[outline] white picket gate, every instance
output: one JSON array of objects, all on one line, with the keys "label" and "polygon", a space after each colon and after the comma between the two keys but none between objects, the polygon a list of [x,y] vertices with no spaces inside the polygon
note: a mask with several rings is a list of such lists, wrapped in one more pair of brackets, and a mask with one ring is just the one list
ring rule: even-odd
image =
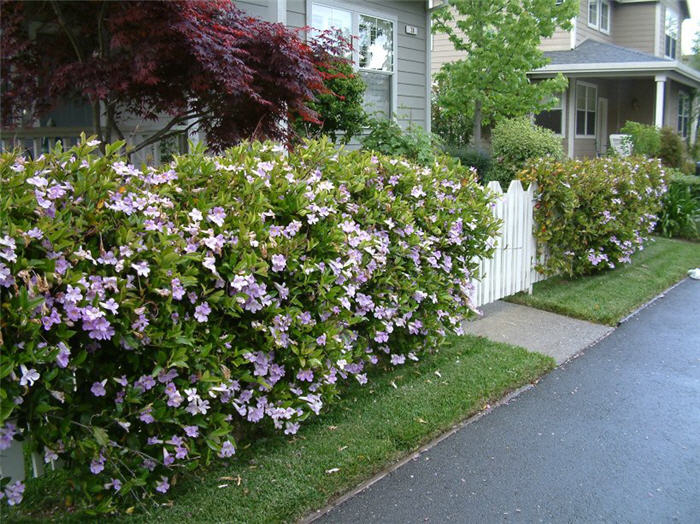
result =
[{"label": "white picket gate", "polygon": [[515,180],[510,183],[508,191],[504,194],[499,183],[494,181],[490,182],[487,187],[498,196],[492,213],[503,221],[498,236],[494,239],[496,247],[491,259],[480,259],[479,275],[480,279],[475,281],[475,306],[481,306],[521,291],[531,292],[533,283],[546,278],[534,269],[536,261],[536,241],[533,234],[535,195],[536,185],[531,184],[528,190],[524,190],[520,181]]}]

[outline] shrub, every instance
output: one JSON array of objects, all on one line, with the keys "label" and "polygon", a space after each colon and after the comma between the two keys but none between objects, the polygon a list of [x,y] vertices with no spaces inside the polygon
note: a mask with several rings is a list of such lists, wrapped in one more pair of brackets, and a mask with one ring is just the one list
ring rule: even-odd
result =
[{"label": "shrub", "polygon": [[549,158],[532,161],[518,176],[527,183],[538,183],[535,211],[535,234],[540,254],[546,249],[550,257],[537,269],[547,274],[561,273],[570,276],[590,273],[630,262],[631,255],[643,246],[645,235],[653,231],[662,195],[666,192],[665,180],[666,174],[658,159],[609,157],[600,159],[559,161]]},{"label": "shrub", "polygon": [[700,177],[683,175],[674,173],[670,178],[669,191],[664,195],[662,208],[660,212],[656,230],[661,235],[667,237],[678,237],[694,239],[700,235],[698,228],[700,221]]},{"label": "shrub", "polygon": [[503,189],[507,190],[508,185],[525,165],[528,160],[548,156],[558,160],[564,157],[561,138],[557,136],[550,130],[536,126],[527,118],[520,118],[503,120],[494,127],[492,134],[492,148],[493,162],[491,170],[486,175],[486,181],[496,180],[501,183]]},{"label": "shrub", "polygon": [[[70,487],[92,511],[104,512],[153,492],[165,493],[180,473],[233,454],[255,427],[294,434],[302,421],[317,414],[347,380],[368,381],[367,368],[377,362],[398,366],[436,348],[447,332],[460,332],[462,319],[470,314],[474,258],[487,255],[497,224],[490,211],[490,197],[467,170],[448,168],[441,160],[426,168],[367,152],[340,153],[326,140],[304,144],[289,154],[270,144],[243,144],[218,157],[205,157],[201,148],[161,168],[140,171],[114,155],[121,144],[107,145],[105,157],[92,155],[97,142],[83,142],[65,153],[58,148],[33,162],[10,152],[0,156],[0,303],[2,307],[0,370],[0,449],[5,449],[22,427],[31,448],[49,460],[61,458],[70,472]],[[21,498],[21,484],[5,488],[6,500]]]},{"label": "shrub", "polygon": [[621,133],[630,135],[632,143],[632,149],[634,154],[639,155],[645,155],[651,157],[658,157],[661,146],[661,138],[658,128],[652,125],[648,125],[632,121],[627,121],[621,129]]},{"label": "shrub", "polygon": [[683,142],[680,136],[669,127],[663,127],[660,132],[660,144],[658,156],[661,159],[665,166],[675,168],[681,168],[684,163],[685,151]]},{"label": "shrub", "polygon": [[423,165],[431,164],[435,159],[435,155],[438,150],[436,139],[419,126],[410,126],[406,129],[402,129],[394,119],[370,118],[368,122],[369,133],[361,139],[361,143],[364,149],[394,156],[400,156]]},{"label": "shrub", "polygon": [[472,114],[463,108],[459,111],[454,111],[442,103],[441,95],[450,89],[445,84],[445,80],[440,80],[433,88],[431,99],[431,130],[436,135],[445,143],[458,147],[462,147],[469,143],[473,132],[473,127],[474,119]]},{"label": "shrub", "polygon": [[463,146],[459,147],[455,146],[446,146],[444,149],[445,153],[459,160],[463,166],[475,168],[478,174],[480,180],[483,180],[492,165],[492,160],[490,154],[486,151],[481,150],[470,146]]}]

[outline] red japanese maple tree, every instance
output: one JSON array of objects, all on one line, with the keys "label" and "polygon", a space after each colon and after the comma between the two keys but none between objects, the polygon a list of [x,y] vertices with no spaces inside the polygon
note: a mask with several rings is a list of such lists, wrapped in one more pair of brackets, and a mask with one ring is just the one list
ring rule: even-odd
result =
[{"label": "red japanese maple tree", "polygon": [[170,117],[159,131],[134,147],[132,152],[193,126],[204,132],[211,147],[219,149],[247,138],[285,139],[289,128],[284,122],[288,117],[317,121],[317,116],[306,104],[324,88],[316,54],[293,29],[247,16],[229,0],[111,1],[57,1],[23,2],[2,0],[0,16],[1,30],[1,114],[3,126],[20,125],[20,114],[25,118],[44,114],[62,100],[76,98],[88,101],[92,107],[93,132],[105,142],[124,137],[119,122],[126,113],[153,120],[165,114]]}]

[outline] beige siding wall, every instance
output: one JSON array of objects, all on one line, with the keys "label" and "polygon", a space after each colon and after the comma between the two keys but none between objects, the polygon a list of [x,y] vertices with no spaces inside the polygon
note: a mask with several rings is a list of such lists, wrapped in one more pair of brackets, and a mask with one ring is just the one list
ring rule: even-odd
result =
[{"label": "beige siding wall", "polygon": [[540,49],[543,51],[552,51],[569,50],[571,47],[571,33],[560,28],[558,28],[555,32],[552,37],[543,39],[540,44]]},{"label": "beige siding wall", "polygon": [[588,26],[588,0],[580,0],[579,5],[579,14],[577,24],[576,44],[577,46],[585,40],[590,39],[608,43],[613,43],[613,39],[611,35],[614,30],[616,21],[614,14],[614,9],[611,8],[610,16],[611,18],[610,22],[611,34],[606,34]]},{"label": "beige siding wall", "polygon": [[634,49],[651,54],[655,54],[655,39],[658,33],[656,29],[656,4],[652,3],[628,4],[616,4],[614,8],[614,24],[611,31],[615,44],[625,47]]},{"label": "beige siding wall", "polygon": [[464,58],[467,54],[463,51],[456,51],[453,45],[446,34],[442,33],[433,34],[432,44],[431,61],[431,71],[433,74],[440,70],[441,66],[445,63],[452,62]]}]

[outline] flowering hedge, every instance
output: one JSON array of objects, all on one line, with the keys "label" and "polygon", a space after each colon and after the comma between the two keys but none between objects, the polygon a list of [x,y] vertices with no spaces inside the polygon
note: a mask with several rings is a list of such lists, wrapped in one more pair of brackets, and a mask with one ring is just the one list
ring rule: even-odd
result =
[{"label": "flowering hedge", "polygon": [[547,274],[561,273],[570,276],[590,273],[613,267],[617,264],[629,263],[632,253],[643,248],[645,236],[653,231],[662,196],[666,191],[665,172],[658,160],[641,157],[619,158],[615,156],[597,159],[557,161],[550,158],[534,160],[518,175],[526,183],[538,183],[537,203],[535,207],[535,234],[540,252],[546,247],[549,259],[537,269]]},{"label": "flowering hedge", "polygon": [[[462,319],[470,315],[474,257],[488,255],[497,224],[490,211],[490,196],[476,183],[475,174],[438,161],[426,168],[366,152],[340,153],[327,141],[311,142],[289,154],[270,144],[244,144],[219,157],[207,157],[199,150],[160,169],[139,170],[116,156],[111,145],[103,158],[93,154],[96,142],[85,142],[66,152],[57,150],[34,161],[9,153],[0,157],[0,302],[2,306],[0,372],[0,449],[23,435],[47,461],[62,458],[83,501],[97,511],[108,511],[152,491],[166,493],[180,471],[233,455],[250,428],[262,426],[293,435],[303,420],[318,413],[346,380],[368,381],[367,367],[381,361],[398,366],[436,347],[447,332],[459,332]],[[3,495],[11,505],[21,500],[22,483],[6,486]]]}]

